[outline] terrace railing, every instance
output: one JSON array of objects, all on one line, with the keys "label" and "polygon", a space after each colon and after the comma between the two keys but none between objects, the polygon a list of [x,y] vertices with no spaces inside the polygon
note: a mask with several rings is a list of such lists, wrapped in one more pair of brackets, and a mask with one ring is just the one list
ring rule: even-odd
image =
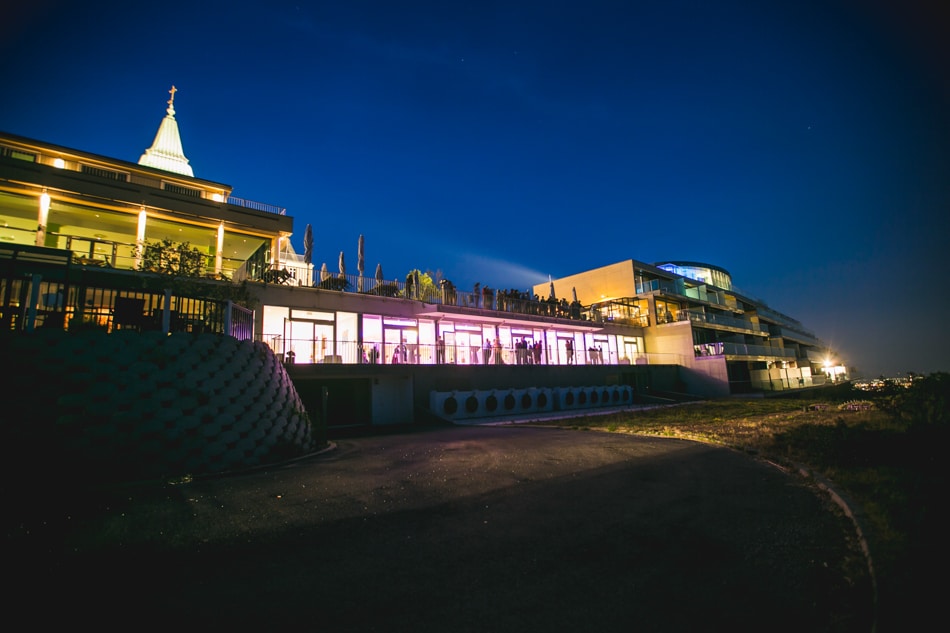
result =
[{"label": "terrace railing", "polygon": [[286,339],[278,335],[258,337],[288,363],[296,364],[429,365],[445,364],[478,366],[483,365],[613,365],[683,363],[682,355],[675,354],[636,354],[631,358],[605,348],[576,349],[571,359],[564,350],[545,345],[538,348],[510,346],[493,347],[488,355],[482,346],[364,342],[350,340]]},{"label": "terrace railing", "polygon": [[680,311],[679,316],[683,317],[684,312],[689,320],[698,324],[706,324],[717,325],[750,331],[768,333],[768,328],[760,324],[745,320],[723,315],[704,313],[693,309],[688,311]]},{"label": "terrace railing", "polygon": [[279,215],[286,215],[286,208],[259,202],[244,199],[232,196],[228,196],[227,203],[232,205],[254,210],[271,213]]}]

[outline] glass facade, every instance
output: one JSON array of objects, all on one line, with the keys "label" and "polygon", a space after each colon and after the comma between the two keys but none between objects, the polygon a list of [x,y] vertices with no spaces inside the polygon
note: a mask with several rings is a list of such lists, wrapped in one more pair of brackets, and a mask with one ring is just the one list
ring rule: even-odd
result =
[{"label": "glass facade", "polygon": [[643,349],[643,337],[560,330],[553,324],[549,327],[508,325],[465,320],[394,317],[380,314],[360,314],[344,311],[309,311],[271,305],[264,305],[262,339],[276,354],[293,363],[498,365],[569,364],[628,364],[636,361]]}]

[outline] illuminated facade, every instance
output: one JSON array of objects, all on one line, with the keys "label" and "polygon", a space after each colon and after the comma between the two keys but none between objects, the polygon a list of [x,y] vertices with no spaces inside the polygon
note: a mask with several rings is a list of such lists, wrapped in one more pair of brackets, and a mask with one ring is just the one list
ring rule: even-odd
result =
[{"label": "illuminated facade", "polygon": [[[142,257],[150,245],[165,241],[199,250],[205,278],[245,281],[257,303],[253,335],[282,357],[298,364],[312,364],[591,365],[678,365],[684,369],[685,389],[708,395],[728,393],[731,388],[792,388],[819,382],[810,371],[821,342],[794,321],[734,293],[725,270],[706,265],[690,264],[691,277],[631,260],[537,286],[531,297],[486,290],[461,291],[448,284],[430,286],[362,274],[317,271],[292,249],[293,219],[282,208],[233,197],[230,186],[197,178],[183,151],[175,117],[173,89],[155,140],[136,164],[0,132],[0,248],[26,245],[58,250],[81,270],[142,275]],[[36,312],[40,324],[45,314],[36,289],[13,292],[8,279],[2,299],[6,311]],[[109,294],[96,309],[102,326],[114,328],[115,297]],[[47,281],[41,296],[54,294]],[[705,271],[713,282],[695,279]],[[777,384],[774,372],[785,372]],[[17,281],[26,289],[30,279]]]},{"label": "illuminated facade", "polygon": [[41,246],[71,251],[82,265],[131,270],[137,269],[144,246],[164,240],[197,248],[204,254],[207,273],[232,278],[239,269],[266,267],[292,233],[292,220],[281,208],[250,204],[232,197],[230,186],[127,163],[2,133],[0,137],[0,242]]},{"label": "illuminated facade", "polygon": [[[736,291],[729,272],[717,266],[694,262],[668,262],[651,265],[632,259],[551,281],[557,293],[575,294],[581,303],[590,306],[598,323],[636,318],[643,329],[646,349],[691,370],[697,381],[710,383],[705,387],[693,387],[698,392],[716,391],[716,385],[729,385],[729,393],[756,390],[770,391],[806,387],[846,378],[845,366],[831,354],[826,345],[798,321]],[[535,286],[538,292],[548,284]]]}]

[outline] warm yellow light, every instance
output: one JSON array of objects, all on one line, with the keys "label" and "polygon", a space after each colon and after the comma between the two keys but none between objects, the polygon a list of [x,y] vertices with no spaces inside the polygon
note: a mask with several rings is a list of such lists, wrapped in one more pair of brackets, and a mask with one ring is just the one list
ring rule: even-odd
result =
[{"label": "warm yellow light", "polygon": [[65,167],[65,163],[64,159],[60,158],[55,158],[53,162],[54,167],[60,169],[64,169]]},{"label": "warm yellow light", "polygon": [[218,202],[223,202],[224,198],[222,194],[218,193],[213,193],[211,197],[213,201]]},{"label": "warm yellow light", "polygon": [[51,199],[48,193],[44,190],[40,197],[40,209],[44,214],[48,213],[50,206]]}]

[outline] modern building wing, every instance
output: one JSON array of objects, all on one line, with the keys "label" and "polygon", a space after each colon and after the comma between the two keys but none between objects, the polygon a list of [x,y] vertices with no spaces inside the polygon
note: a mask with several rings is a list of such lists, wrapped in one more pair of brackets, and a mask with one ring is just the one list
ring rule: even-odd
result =
[{"label": "modern building wing", "polygon": [[[677,357],[677,363],[694,370],[696,378],[706,384],[698,390],[708,393],[710,389],[728,392],[783,389],[810,386],[845,377],[845,367],[823,342],[798,321],[736,291],[729,272],[718,266],[696,262],[666,262],[655,264],[628,260],[550,281],[549,286],[558,294],[571,293],[584,305],[590,306],[596,322],[634,321],[643,328],[645,348],[651,353]],[[546,284],[537,284],[534,292],[543,292]]]}]

